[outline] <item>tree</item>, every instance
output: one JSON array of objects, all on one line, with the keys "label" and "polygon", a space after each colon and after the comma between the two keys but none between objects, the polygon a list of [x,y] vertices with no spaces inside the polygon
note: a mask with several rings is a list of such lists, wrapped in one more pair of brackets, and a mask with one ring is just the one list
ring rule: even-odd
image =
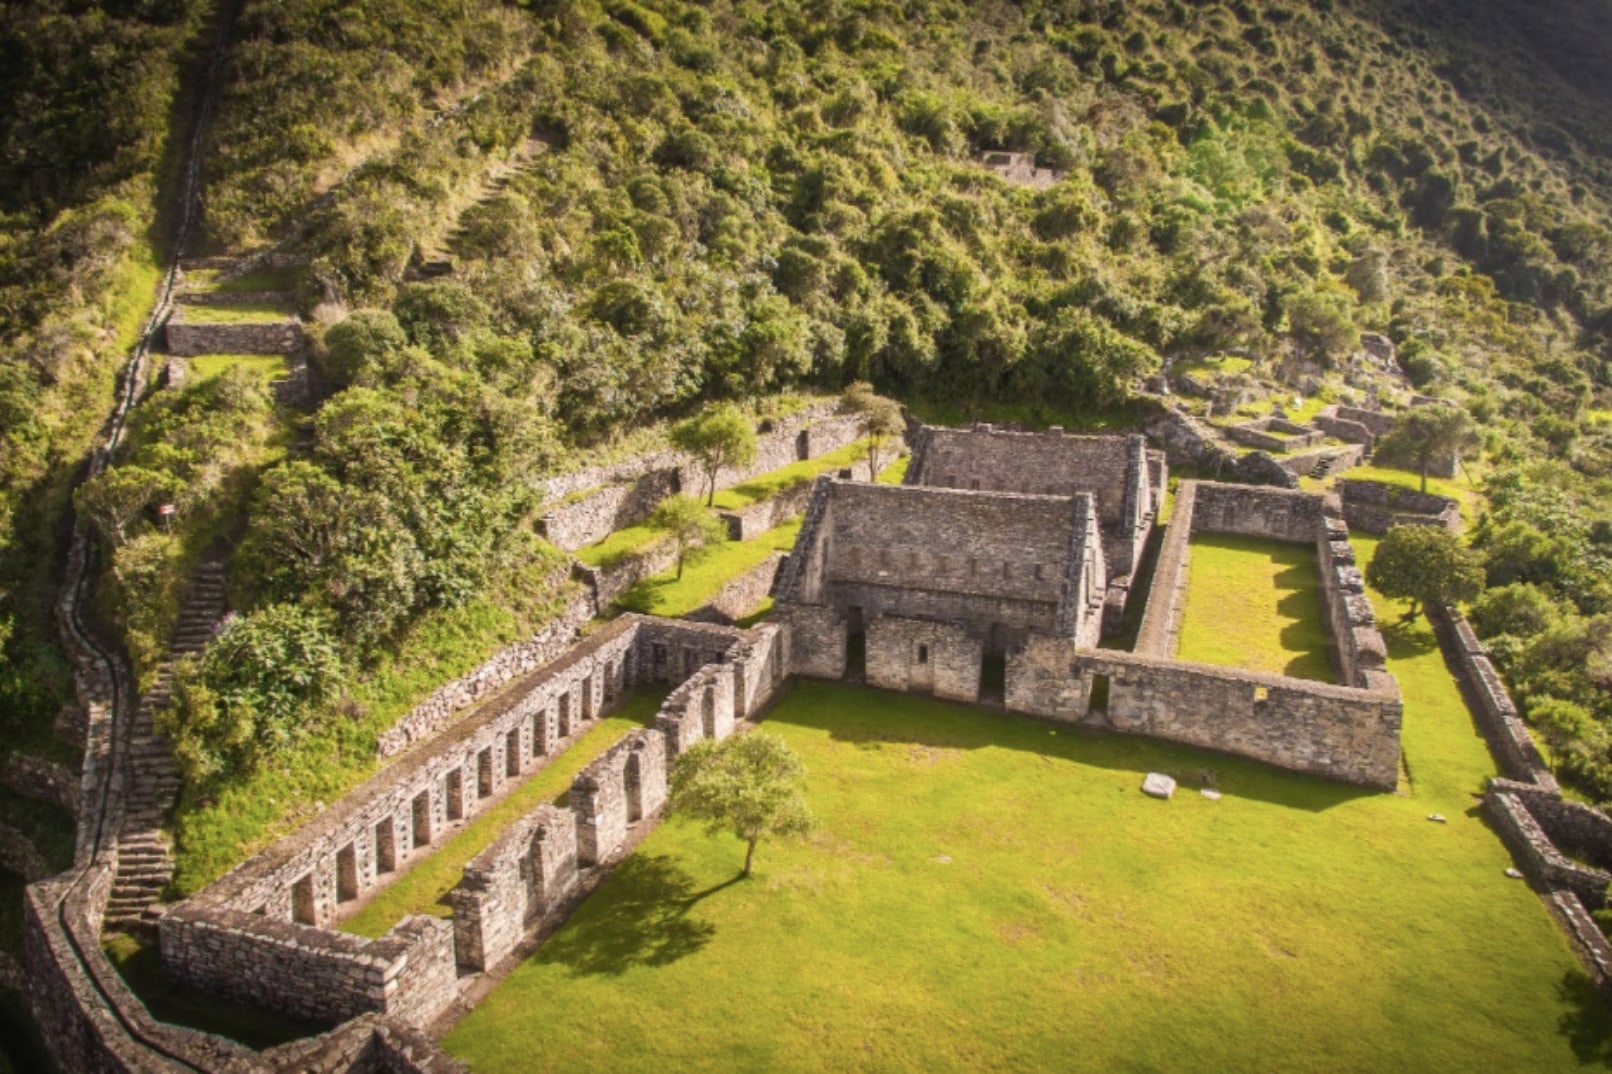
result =
[{"label": "tree", "polygon": [[74,494],[74,505],[78,511],[89,518],[113,546],[121,546],[126,540],[126,529],[151,502],[162,496],[175,496],[183,485],[170,475],[131,465],[108,468],[83,484]]},{"label": "tree", "polygon": [[756,435],[751,423],[738,408],[730,404],[711,407],[699,415],[678,424],[671,429],[670,439],[673,446],[693,456],[705,472],[707,483],[707,507],[714,502],[715,480],[722,467],[747,464],[754,459],[756,450]]},{"label": "tree", "polygon": [[1421,492],[1426,492],[1429,467],[1437,459],[1458,458],[1477,442],[1477,431],[1468,413],[1461,407],[1446,402],[1411,408],[1400,416],[1378,450],[1385,457],[1408,460],[1418,468],[1421,476]]},{"label": "tree", "polygon": [[677,545],[677,577],[681,579],[686,556],[691,551],[722,540],[725,535],[725,526],[692,496],[675,495],[664,500],[657,506],[650,519],[650,526],[668,533]]},{"label": "tree", "polygon": [[1447,605],[1474,598],[1482,591],[1484,576],[1480,558],[1447,529],[1434,526],[1401,525],[1392,528],[1380,543],[1366,571],[1366,582],[1390,598],[1410,599],[1411,605],[1404,619],[1411,622],[1418,616],[1420,603]]},{"label": "tree", "polygon": [[1553,770],[1560,774],[1570,758],[1592,758],[1598,745],[1604,749],[1604,731],[1589,710],[1577,703],[1549,696],[1530,700],[1528,708],[1529,721],[1544,739],[1550,751]]},{"label": "tree", "polygon": [[803,764],[783,740],[773,735],[757,731],[720,741],[702,740],[679,755],[671,775],[670,812],[705,823],[710,835],[730,831],[748,844],[742,876],[750,876],[756,845],[766,835],[785,836],[804,834],[816,824],[802,793]]},{"label": "tree", "polygon": [[858,381],[848,387],[845,394],[845,403],[857,417],[859,434],[867,440],[866,456],[869,464],[870,482],[877,479],[884,445],[890,438],[905,433],[905,422],[900,407],[894,400],[877,395],[866,381]]}]

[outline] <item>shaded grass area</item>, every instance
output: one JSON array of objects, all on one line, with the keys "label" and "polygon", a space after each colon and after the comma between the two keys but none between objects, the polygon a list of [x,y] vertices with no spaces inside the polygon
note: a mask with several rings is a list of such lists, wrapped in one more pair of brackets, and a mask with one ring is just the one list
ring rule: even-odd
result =
[{"label": "shaded grass area", "polygon": [[600,720],[543,770],[492,807],[476,815],[468,824],[389,886],[376,894],[363,908],[339,926],[343,931],[369,937],[382,936],[407,914],[452,915],[443,897],[460,881],[465,865],[512,823],[545,802],[562,803],[576,774],[635,728],[651,726],[667,691],[662,689],[636,689],[618,711]]},{"label": "shaded grass area", "polygon": [[26,999],[20,993],[0,987],[0,1074],[48,1074],[59,1070],[32,1018]]},{"label": "shaded grass area", "polygon": [[[1421,478],[1419,473],[1395,468],[1367,464],[1353,467],[1339,473],[1333,478],[1318,480],[1306,477],[1301,479],[1301,487],[1310,491],[1318,491],[1328,487],[1337,479],[1348,479],[1379,482],[1420,492]],[[1475,517],[1480,506],[1478,489],[1470,477],[1447,479],[1428,476],[1427,493],[1454,499],[1461,505],[1462,515],[1470,521]]]},{"label": "shaded grass area", "polygon": [[719,543],[693,553],[688,557],[681,580],[677,577],[675,568],[639,583],[621,597],[618,604],[622,609],[667,617],[679,617],[689,614],[713,598],[726,582],[757,566],[777,551],[788,551],[793,547],[802,522],[797,519],[773,529],[750,541]]},{"label": "shaded grass area", "polygon": [[241,860],[351,790],[376,770],[376,737],[443,683],[472,669],[505,645],[530,635],[557,615],[567,591],[554,589],[549,579],[560,558],[556,555],[508,576],[496,587],[498,603],[488,599],[429,613],[385,656],[354,681],[342,709],[349,715],[312,730],[306,737],[276,754],[271,763],[210,795],[182,798],[176,822],[176,893],[191,895]]},{"label": "shaded grass area", "polygon": [[229,304],[189,305],[184,306],[184,321],[191,324],[272,323],[288,320],[295,314],[290,307],[252,303],[227,303]]},{"label": "shaded grass area", "polygon": [[863,474],[867,472],[865,460],[867,441],[860,440],[812,459],[799,461],[764,474],[728,489],[716,492],[712,506],[719,510],[737,510],[771,498],[797,485],[808,484],[824,473],[861,465]]},{"label": "shaded grass area", "polygon": [[234,1003],[209,992],[173,981],[163,970],[157,945],[144,943],[126,935],[116,935],[106,941],[106,953],[131,990],[158,1020],[227,1037],[254,1048],[265,1048],[319,1032],[319,1028],[275,1013]]},{"label": "shaded grass area", "polygon": [[[1288,1072],[1571,1070],[1605,1059],[1612,1020],[1532,892],[1502,875],[1509,856],[1473,811],[1468,791],[1492,770],[1452,681],[1412,637],[1394,648],[1391,667],[1407,684],[1406,748],[1420,780],[1411,796],[1371,794],[1257,764],[1135,738],[1095,735],[951,704],[821,682],[800,682],[766,722],[803,757],[820,829],[805,842],[763,844],[753,880],[736,882],[743,846],[678,822],[659,828],[552,939],[447,1035],[446,1048],[478,1071],[671,1069],[1114,1070],[1277,1070]],[[1137,788],[1148,770],[1190,778],[1206,766],[1216,768],[1225,799],[1214,803],[1186,789],[1166,804],[1144,799]],[[1451,817],[1446,826],[1426,823],[1431,809]]]},{"label": "shaded grass area", "polygon": [[233,368],[245,368],[253,372],[266,382],[288,374],[287,358],[282,355],[210,354],[186,358],[188,382],[193,384],[212,379]]},{"label": "shaded grass area", "polygon": [[1314,549],[1309,545],[1222,534],[1205,534],[1192,536],[1187,594],[1178,655],[1183,660],[1329,682],[1336,681],[1330,658],[1320,592],[1320,577]]}]

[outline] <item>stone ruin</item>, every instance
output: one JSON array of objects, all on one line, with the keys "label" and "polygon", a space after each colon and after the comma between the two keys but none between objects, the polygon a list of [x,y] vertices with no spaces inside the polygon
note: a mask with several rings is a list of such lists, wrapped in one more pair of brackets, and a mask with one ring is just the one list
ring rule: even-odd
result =
[{"label": "stone ruin", "polygon": [[[1161,546],[1135,652],[1098,649],[1105,608],[1121,608],[1108,574],[1137,565],[1158,507],[1164,469],[1137,437],[1086,438],[979,430],[920,430],[906,487],[870,486],[820,479],[794,551],[778,576],[775,612],[791,634],[792,672],[831,679],[861,671],[872,685],[973,702],[999,677],[1002,703],[1009,711],[1132,732],[1246,756],[1280,766],[1384,790],[1397,786],[1402,705],[1343,522],[1318,495],[1271,488],[1188,481],[1181,484]],[[1192,534],[1231,532],[1314,546],[1337,678],[1333,684],[1182,662],[1176,659]]]},{"label": "stone ruin", "polygon": [[[421,742],[320,816],[162,916],[158,926],[163,966],[172,977],[213,993],[326,1026],[374,1012],[413,1026],[427,1026],[459,997],[461,979],[508,960],[536,923],[566,911],[578,892],[625,851],[633,832],[658,815],[667,799],[669,763],[701,738],[724,739],[768,702],[786,674],[788,635],[772,624],[746,630],[628,615],[604,625],[561,658],[513,683],[432,740]],[[377,940],[344,933],[335,928],[362,899],[391,882],[416,858],[429,854],[456,828],[543,768],[581,732],[618,706],[632,687],[649,682],[674,685],[652,728],[631,732],[576,777],[565,810],[545,803],[515,822],[465,868],[463,881],[450,893],[451,919],[411,914]]]}]

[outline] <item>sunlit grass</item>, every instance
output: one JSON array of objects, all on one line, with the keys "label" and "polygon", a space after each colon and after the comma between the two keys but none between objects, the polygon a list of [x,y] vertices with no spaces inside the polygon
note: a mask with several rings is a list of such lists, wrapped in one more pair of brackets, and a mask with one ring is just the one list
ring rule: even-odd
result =
[{"label": "sunlit grass", "polygon": [[199,383],[218,376],[231,368],[245,368],[257,374],[261,379],[270,380],[283,376],[288,372],[288,362],[284,355],[209,354],[186,358],[188,383]]},{"label": "sunlit grass", "polygon": [[794,486],[809,483],[822,474],[859,465],[866,475],[866,441],[858,441],[809,460],[803,460],[769,472],[728,489],[719,491],[715,495],[713,505],[717,510],[737,510],[771,498]]},{"label": "sunlit grass", "polygon": [[726,583],[760,564],[777,552],[792,549],[802,523],[798,519],[773,529],[753,540],[742,542],[722,542],[691,554],[679,579],[674,568],[646,580],[624,594],[618,603],[623,609],[667,617],[679,617],[691,613],[715,597]]},{"label": "sunlit grass", "polygon": [[1202,534],[1192,538],[1187,595],[1178,654],[1179,659],[1323,681],[1335,681],[1321,600],[1319,571],[1313,546],[1224,534]]}]

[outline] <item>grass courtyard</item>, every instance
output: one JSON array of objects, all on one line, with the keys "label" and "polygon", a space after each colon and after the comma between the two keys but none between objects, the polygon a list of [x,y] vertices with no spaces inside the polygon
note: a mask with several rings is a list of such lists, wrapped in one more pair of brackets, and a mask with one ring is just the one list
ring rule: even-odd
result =
[{"label": "grass courtyard", "polygon": [[1309,545],[1222,534],[1203,534],[1192,537],[1187,596],[1177,657],[1182,660],[1329,682],[1337,680],[1331,661],[1320,591],[1320,578],[1315,550]]},{"label": "grass courtyard", "polygon": [[[1235,759],[1125,736],[1099,736],[963,706],[823,682],[802,681],[766,721],[804,757],[820,829],[805,842],[763,844],[754,879],[736,882],[742,847],[679,822],[662,825],[559,932],[447,1035],[445,1046],[477,1071],[688,1069],[1452,1071],[1581,1069],[1612,1057],[1612,1020],[1532,892],[1502,875],[1510,858],[1473,809],[1490,761],[1425,626],[1390,630],[1391,662],[1407,697],[1405,748],[1412,781],[1399,795],[1373,794]],[[1143,773],[1170,770],[1188,782],[1168,804],[1139,795]],[[1190,781],[1205,766],[1218,770],[1223,801],[1201,798]]]}]

